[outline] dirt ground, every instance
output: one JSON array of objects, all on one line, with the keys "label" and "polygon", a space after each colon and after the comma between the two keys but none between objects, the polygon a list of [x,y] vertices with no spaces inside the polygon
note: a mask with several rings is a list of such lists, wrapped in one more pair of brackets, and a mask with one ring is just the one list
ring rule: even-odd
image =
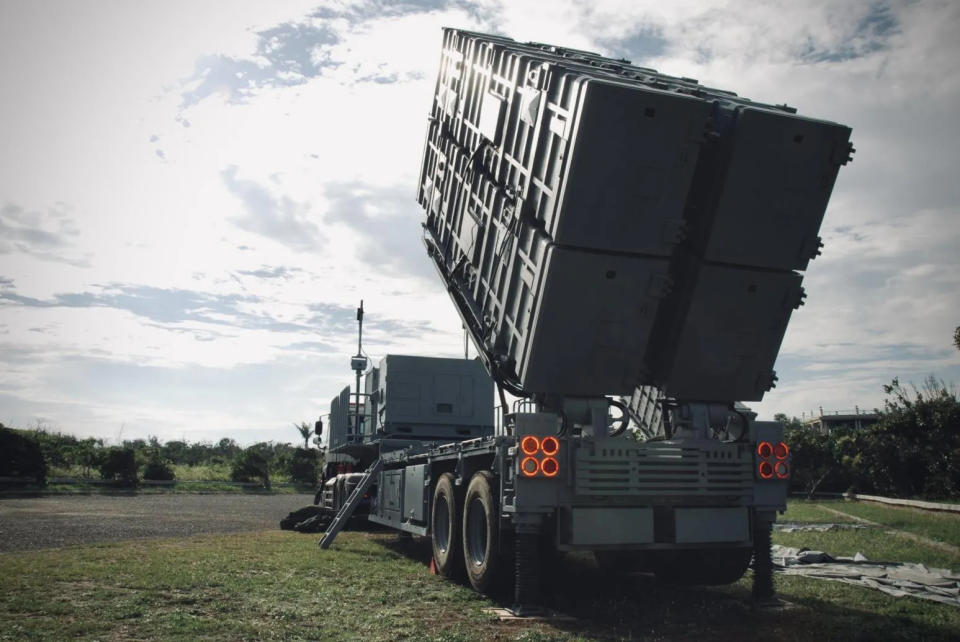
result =
[{"label": "dirt ground", "polygon": [[267,495],[217,494],[158,494],[154,495],[60,495],[26,498],[0,499],[0,552],[47,548],[138,538],[175,537],[204,533],[228,533],[279,528],[279,521],[293,510],[312,503],[312,495],[289,494]]}]

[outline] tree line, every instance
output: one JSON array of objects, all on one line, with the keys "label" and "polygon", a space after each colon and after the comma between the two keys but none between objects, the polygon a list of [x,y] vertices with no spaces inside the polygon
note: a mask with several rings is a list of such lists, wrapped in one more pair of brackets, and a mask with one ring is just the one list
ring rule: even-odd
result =
[{"label": "tree line", "polygon": [[14,429],[0,425],[0,477],[31,477],[44,484],[52,471],[70,471],[82,478],[96,477],[129,485],[145,480],[175,481],[177,469],[205,467],[209,470],[229,471],[230,481],[259,483],[270,489],[271,480],[278,475],[288,478],[295,483],[313,486],[317,481],[317,471],[322,458],[318,450],[310,448],[306,438],[303,448],[275,442],[260,442],[244,448],[228,437],[213,443],[177,440],[162,442],[157,438],[125,440],[118,446],[105,444],[102,439],[82,438],[51,431],[41,426],[31,430]]},{"label": "tree line", "polygon": [[[919,387],[902,384],[896,379],[884,387],[886,398],[878,423],[860,429],[842,428],[821,434],[803,425],[799,418],[778,414],[774,418],[784,423],[786,440],[791,450],[791,491],[804,493],[853,491],[899,497],[956,498],[960,493],[960,403],[956,393],[943,382],[930,377]],[[323,453],[309,447],[310,429],[306,423],[293,424],[305,442],[302,448],[283,443],[262,442],[244,448],[228,437],[214,443],[194,443],[176,440],[162,443],[156,438],[127,440],[118,446],[108,446],[100,439],[74,437],[42,429],[16,430],[0,426],[0,476],[28,476],[43,483],[50,470],[74,470],[88,478],[94,475],[129,485],[140,480],[175,480],[175,467],[207,466],[229,471],[231,481],[256,482],[267,488],[278,474],[296,483],[315,486]]]},{"label": "tree line", "polygon": [[779,414],[775,418],[785,424],[787,442],[792,450],[791,489],[806,494],[849,491],[895,497],[919,497],[931,499],[957,498],[960,493],[960,403],[956,393],[942,381],[930,377],[919,387],[901,384],[897,378],[884,387],[886,398],[878,423],[859,429],[843,428],[822,434],[804,426],[797,418]]}]

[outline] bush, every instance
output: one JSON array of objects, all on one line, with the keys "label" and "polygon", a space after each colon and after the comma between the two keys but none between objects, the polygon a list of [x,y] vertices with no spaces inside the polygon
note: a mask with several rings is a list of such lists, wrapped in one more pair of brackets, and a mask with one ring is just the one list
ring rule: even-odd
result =
[{"label": "bush", "polygon": [[127,448],[112,447],[107,450],[103,459],[99,467],[101,478],[109,480],[115,480],[127,485],[134,485],[137,481],[137,465],[134,450]]},{"label": "bush", "polygon": [[812,493],[816,491],[852,491],[898,497],[954,498],[960,491],[960,399],[942,382],[930,377],[919,390],[912,385],[909,390],[895,380],[884,387],[887,397],[879,422],[860,430],[845,430],[819,434],[796,424],[787,430],[786,437],[792,452],[791,490]]},{"label": "bush", "polygon": [[40,484],[46,484],[47,467],[41,449],[35,441],[14,430],[8,429],[0,424],[0,476],[21,477],[32,477]]},{"label": "bush", "polygon": [[312,449],[298,448],[294,452],[288,464],[288,470],[291,480],[295,483],[304,484],[315,486],[317,482],[317,451]]},{"label": "bush", "polygon": [[918,495],[933,498],[955,497],[960,489],[960,399],[942,382],[930,377],[919,390],[912,386],[908,391],[895,378],[890,385],[884,387],[887,397],[880,421],[856,436],[857,456],[848,462],[858,477],[860,488],[879,494],[910,497]]},{"label": "bush", "polygon": [[237,482],[261,482],[266,489],[270,490],[270,466],[268,458],[263,454],[252,447],[250,447],[239,454],[233,461],[231,472],[231,480]]},{"label": "bush", "polygon": [[169,481],[174,480],[175,474],[170,462],[161,458],[158,453],[154,452],[147,461],[144,466],[143,479],[157,481]]}]

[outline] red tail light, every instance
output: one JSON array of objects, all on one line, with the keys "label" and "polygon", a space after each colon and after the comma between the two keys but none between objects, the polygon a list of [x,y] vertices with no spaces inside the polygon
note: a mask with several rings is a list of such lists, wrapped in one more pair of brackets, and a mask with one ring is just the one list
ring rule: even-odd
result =
[{"label": "red tail light", "polygon": [[547,457],[540,464],[541,471],[544,476],[550,478],[555,477],[559,471],[559,465],[557,460],[553,457]]},{"label": "red tail light", "polygon": [[789,449],[786,443],[782,442],[778,442],[774,447],[774,453],[777,459],[785,459],[789,454]]},{"label": "red tail light", "polygon": [[781,479],[785,479],[789,478],[790,474],[789,464],[783,461],[779,461],[775,466],[775,471],[777,478]]},{"label": "red tail light", "polygon": [[559,439],[553,436],[538,437],[533,435],[526,435],[520,441],[521,458],[519,462],[519,474],[526,478],[553,478],[559,475],[560,469],[559,458],[560,444]]},{"label": "red tail light", "polygon": [[559,450],[559,441],[555,437],[547,436],[541,442],[540,447],[543,453],[548,456],[555,456]]},{"label": "red tail light", "polygon": [[526,477],[532,477],[536,476],[540,469],[540,463],[535,457],[529,456],[523,459],[520,466],[522,474]]},{"label": "red tail light", "polygon": [[760,442],[757,447],[757,453],[759,457],[764,458],[769,458],[773,453],[773,449],[772,445],[768,442]]},{"label": "red tail light", "polygon": [[521,440],[521,449],[523,453],[529,456],[535,455],[540,448],[541,444],[537,437],[530,435],[528,435]]},{"label": "red tail light", "polygon": [[758,467],[758,471],[761,478],[765,479],[769,479],[773,478],[774,474],[774,467],[770,462],[766,461],[762,461]]}]

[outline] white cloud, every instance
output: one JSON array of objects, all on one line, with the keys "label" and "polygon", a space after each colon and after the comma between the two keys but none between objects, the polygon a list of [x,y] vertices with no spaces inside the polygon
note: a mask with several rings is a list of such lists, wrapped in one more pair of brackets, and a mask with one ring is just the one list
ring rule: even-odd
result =
[{"label": "white cloud", "polygon": [[[463,349],[459,322],[419,243],[418,210],[413,197],[443,26],[463,27],[616,55],[763,101],[796,105],[802,113],[850,124],[858,152],[852,165],[843,168],[822,231],[827,246],[805,275],[808,303],[794,315],[778,364],[782,382],[759,406],[762,414],[880,403],[881,385],[896,375],[919,380],[929,373],[960,379],[960,354],[948,344],[960,309],[957,248],[960,244],[955,108],[960,102],[957,33],[960,11],[955,3],[777,2],[746,7],[726,2],[607,2],[375,3],[258,2],[153,4],[110,2],[0,4],[0,140],[0,205],[10,206],[0,220],[0,290],[38,302],[0,301],[0,343],[5,346],[0,384],[0,422],[25,424],[34,416],[46,416],[68,431],[95,432],[126,422],[129,430],[179,437],[188,424],[220,437],[236,428],[257,442],[271,427],[317,415],[350,376],[345,363],[353,348],[352,307],[366,299],[368,352],[377,358],[388,351],[454,356]],[[144,382],[99,393],[83,381],[135,381],[139,371]],[[219,381],[231,382],[231,394],[189,397],[187,390],[216,389]]]}]

